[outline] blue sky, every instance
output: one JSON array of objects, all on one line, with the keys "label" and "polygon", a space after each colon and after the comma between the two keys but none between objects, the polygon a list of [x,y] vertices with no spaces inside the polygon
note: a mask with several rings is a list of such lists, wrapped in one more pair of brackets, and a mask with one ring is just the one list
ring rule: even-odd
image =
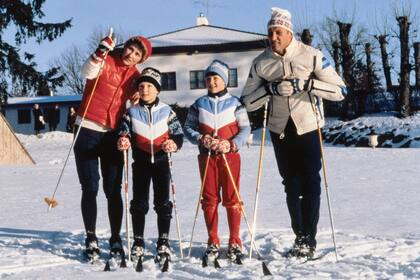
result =
[{"label": "blue sky", "polygon": [[[44,42],[39,45],[31,41],[21,47],[22,50],[36,54],[36,60],[41,70],[46,70],[50,62],[57,57],[73,44],[82,47],[87,47],[89,36],[96,30],[111,27],[127,36],[140,34],[146,36],[150,36],[168,32],[183,28],[194,26],[196,17],[202,12],[206,15],[211,25],[219,26],[260,33],[266,33],[266,23],[270,15],[270,8],[275,6],[291,10],[295,29],[309,26],[314,27],[326,17],[336,14],[349,20],[354,18],[356,22],[372,27],[382,23],[386,17],[394,26],[393,9],[403,7],[408,8],[418,16],[420,12],[420,0],[414,0],[335,0],[319,0],[315,1],[307,0],[209,0],[122,0],[118,1],[104,0],[46,0],[44,7],[45,17],[40,20],[46,22],[55,22],[73,18],[73,27],[69,29],[59,38],[52,42]],[[418,21],[413,23],[418,26]]]}]

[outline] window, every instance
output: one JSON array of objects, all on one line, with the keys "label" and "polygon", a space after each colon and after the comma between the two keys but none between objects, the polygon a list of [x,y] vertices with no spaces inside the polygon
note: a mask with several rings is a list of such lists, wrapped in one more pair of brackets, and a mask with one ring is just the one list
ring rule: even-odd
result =
[{"label": "window", "polygon": [[162,80],[161,85],[162,83],[161,90],[163,91],[167,91],[176,90],[176,72],[167,72],[165,73],[161,73],[161,78]]},{"label": "window", "polygon": [[202,89],[206,88],[204,75],[205,71],[204,70],[200,70],[198,71],[190,71],[190,88],[193,89]]},{"label": "window", "polygon": [[18,113],[18,124],[24,124],[31,123],[31,113],[30,109],[21,109],[17,111]]},{"label": "window", "polygon": [[238,87],[238,83],[237,70],[236,68],[232,69],[229,69],[229,76],[228,87]]}]

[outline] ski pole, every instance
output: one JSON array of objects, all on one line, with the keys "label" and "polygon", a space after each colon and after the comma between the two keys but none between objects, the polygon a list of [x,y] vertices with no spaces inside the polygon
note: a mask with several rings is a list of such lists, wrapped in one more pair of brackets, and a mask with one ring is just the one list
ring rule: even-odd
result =
[{"label": "ski pole", "polygon": [[181,237],[180,225],[178,215],[176,204],[175,184],[174,183],[172,175],[172,164],[171,153],[168,153],[168,158],[170,181],[173,198],[173,203],[175,214],[176,221],[177,231],[179,241],[180,255],[182,259],[183,257],[183,253]]},{"label": "ski pole", "polygon": [[[80,130],[85,119],[86,114],[89,107],[97,85],[100,76],[101,76],[105,63],[106,59],[108,55],[109,51],[106,51],[104,57],[102,61],[96,78],[88,99],[87,104],[83,113],[80,124],[79,125],[67,155],[65,160],[53,193],[51,197],[44,197],[44,201],[48,204],[48,212],[53,208],[57,206],[58,204],[57,199],[56,201],[55,196],[62,178],[65,168],[67,165],[68,160],[75,143],[78,137]],[[112,26],[109,30],[109,34],[108,37],[111,37],[113,33],[113,29]]]},{"label": "ski pole", "polygon": [[[263,127],[262,134],[260,150],[259,163],[257,179],[256,191],[255,198],[254,206],[253,219],[251,235],[251,243],[255,242],[254,241],[256,229],[257,213],[258,205],[258,201],[260,186],[262,171],[263,156],[264,150],[265,139],[266,129],[267,115],[268,103],[268,99],[265,104],[264,111]],[[249,259],[253,258],[252,257],[252,246],[251,246],[249,254]]]},{"label": "ski pole", "polygon": [[199,208],[200,203],[202,199],[202,196],[205,182],[207,174],[208,167],[210,158],[210,149],[207,156],[207,157],[204,171],[201,184],[199,195],[196,208],[195,216],[193,224],[192,231],[191,235],[189,248],[188,257],[189,258],[191,254],[194,231],[197,219]]},{"label": "ski pole", "polygon": [[[251,230],[242,201],[237,187],[228,162],[224,153],[221,154],[225,164],[227,170],[231,181],[234,188],[235,193],[239,201],[239,206],[240,204],[242,214],[246,223],[249,232],[251,235]],[[262,260],[262,263],[264,275],[272,275],[264,261]],[[251,247],[254,246],[255,251],[257,254],[259,259],[262,259],[262,255],[260,253],[254,241],[252,239],[251,242]]]},{"label": "ski pole", "polygon": [[322,166],[324,180],[324,184],[326,192],[327,202],[329,212],[329,216],[331,228],[335,254],[336,260],[337,262],[338,260],[338,255],[336,241],[334,225],[333,219],[332,208],[329,195],[329,190],[326,171],[326,166],[324,154],[323,149],[323,142],[322,135],[319,122],[320,112],[318,113],[315,106],[315,102],[313,98],[311,98],[312,107],[316,116],[317,124],[317,128],[319,139],[320,150]]},{"label": "ski pole", "polygon": [[129,205],[128,185],[128,150],[124,150],[123,152],[124,160],[124,183],[125,201],[126,221],[126,232],[127,236],[128,256],[128,260],[131,261],[131,255],[130,236],[129,216],[129,210],[128,203]]}]

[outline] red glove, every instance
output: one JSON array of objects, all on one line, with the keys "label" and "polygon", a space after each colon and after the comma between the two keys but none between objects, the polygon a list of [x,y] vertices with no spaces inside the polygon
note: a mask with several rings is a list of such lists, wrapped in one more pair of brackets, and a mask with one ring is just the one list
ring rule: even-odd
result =
[{"label": "red glove", "polygon": [[219,153],[226,153],[230,152],[231,146],[228,140],[220,140],[217,146],[216,152],[217,151]]},{"label": "red glove", "polygon": [[161,146],[163,151],[166,153],[176,152],[178,148],[176,143],[171,139],[167,139],[167,140],[163,142]]},{"label": "red glove", "polygon": [[100,62],[103,61],[107,53],[113,50],[116,44],[116,42],[110,37],[104,37],[99,44],[98,48],[96,49],[95,53],[92,54],[92,58],[96,61]]},{"label": "red glove", "polygon": [[117,146],[118,150],[123,151],[128,150],[130,148],[131,144],[129,138],[125,136],[123,136],[118,139]]},{"label": "red glove", "polygon": [[211,145],[213,141],[214,138],[209,135],[210,134],[206,134],[200,138],[200,142],[202,146],[208,149],[211,149]]}]

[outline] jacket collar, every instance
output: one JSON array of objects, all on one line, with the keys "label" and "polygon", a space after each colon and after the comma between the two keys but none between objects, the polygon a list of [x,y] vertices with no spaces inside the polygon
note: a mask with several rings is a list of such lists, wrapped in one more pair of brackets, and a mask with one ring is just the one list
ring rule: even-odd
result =
[{"label": "jacket collar", "polygon": [[142,100],[140,98],[139,105],[142,106],[149,108],[156,106],[158,106],[159,102],[159,98],[157,97],[156,97],[155,101],[151,103],[147,104]]},{"label": "jacket collar", "polygon": [[226,88],[219,92],[215,94],[213,94],[209,92],[206,94],[211,98],[216,98],[216,97],[220,98],[224,96],[228,93],[227,88],[226,86]]}]

